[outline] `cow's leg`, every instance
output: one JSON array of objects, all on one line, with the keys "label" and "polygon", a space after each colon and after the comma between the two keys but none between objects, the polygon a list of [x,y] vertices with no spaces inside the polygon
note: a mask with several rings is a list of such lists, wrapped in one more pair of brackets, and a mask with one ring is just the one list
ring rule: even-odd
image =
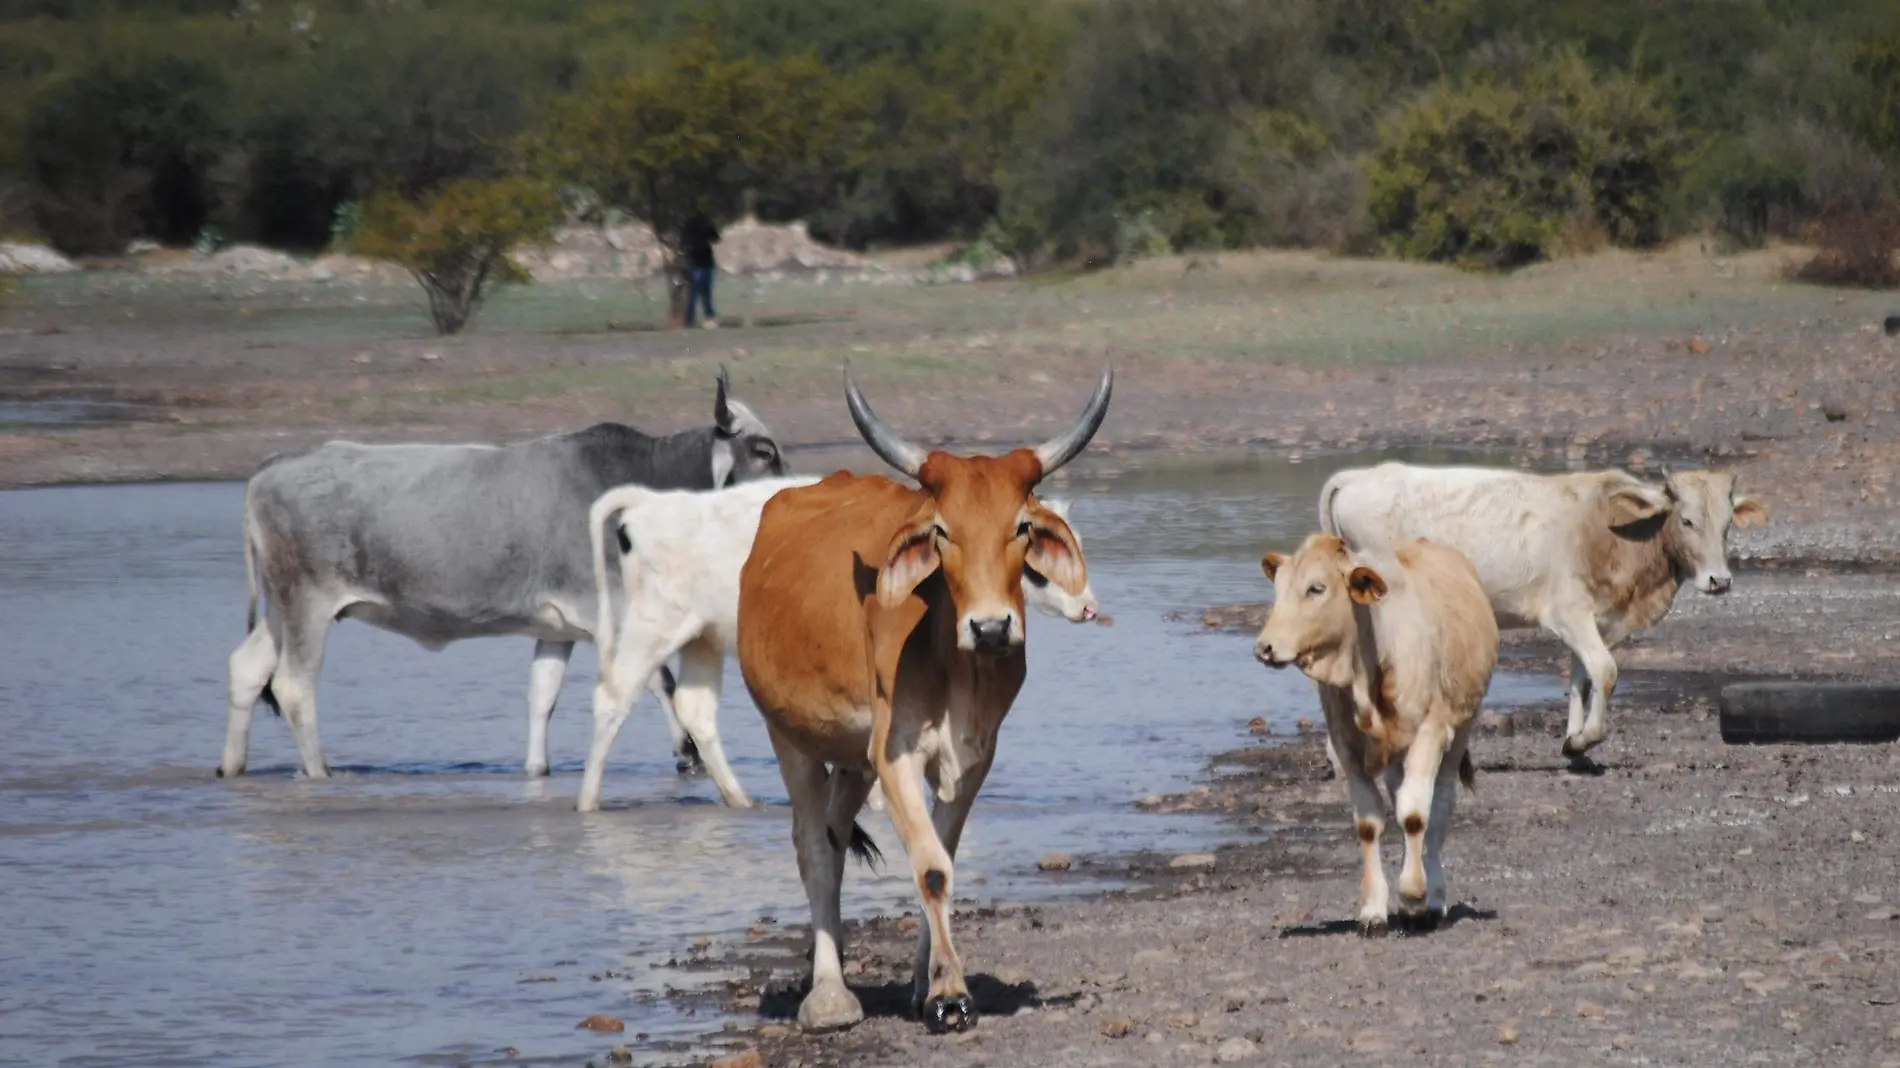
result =
[{"label": "cow's leg", "polygon": [[1446,750],[1437,772],[1426,830],[1424,863],[1427,883],[1426,918],[1429,924],[1434,926],[1445,916],[1447,909],[1447,889],[1443,861],[1443,848],[1451,824],[1456,802],[1459,772],[1467,750],[1469,730],[1468,726],[1457,731]]},{"label": "cow's leg", "polygon": [[[921,899],[929,940],[927,968],[917,977],[923,1020],[932,1031],[960,1030],[974,1022],[974,1007],[966,986],[962,965],[950,937],[950,906],[953,870],[952,859],[940,838],[922,791],[923,762],[913,740],[910,744],[889,744],[873,748],[878,780],[887,802],[889,815],[903,841]],[[968,794],[959,793],[957,802],[967,804]]]},{"label": "cow's leg", "polygon": [[1357,917],[1361,934],[1369,937],[1383,935],[1387,931],[1389,887],[1382,869],[1379,839],[1383,829],[1386,805],[1375,781],[1357,761],[1343,761],[1341,767],[1344,773],[1362,855],[1362,876]]},{"label": "cow's leg", "polygon": [[298,605],[285,612],[279,662],[270,684],[283,715],[297,743],[306,775],[312,778],[326,778],[329,773],[320,744],[317,719],[316,690],[333,613],[313,611]]},{"label": "cow's leg", "polygon": [[[1562,750],[1567,756],[1580,757],[1603,740],[1607,732],[1606,717],[1608,701],[1613,693],[1618,679],[1618,667],[1589,612],[1575,612],[1548,620],[1545,625],[1570,648],[1573,657],[1572,674],[1572,710]],[[1577,681],[1579,663],[1587,680],[1587,690],[1578,692]],[[1577,716],[1587,704],[1587,719],[1580,723]]]},{"label": "cow's leg", "polygon": [[1565,734],[1566,739],[1581,736],[1586,721],[1587,707],[1592,690],[1587,668],[1580,657],[1573,652],[1571,656],[1567,692],[1569,708]]},{"label": "cow's leg", "polygon": [[612,653],[602,660],[593,700],[594,728],[576,806],[580,812],[598,811],[605,765],[612,744],[639,695],[652,676],[668,656],[698,634],[699,622],[689,620],[676,623],[671,633],[663,633],[649,626],[624,626]]},{"label": "cow's leg", "polygon": [[1394,813],[1404,833],[1404,854],[1398,886],[1399,911],[1409,925],[1431,926],[1435,918],[1428,917],[1428,882],[1426,868],[1426,837],[1433,810],[1441,768],[1446,763],[1448,734],[1440,709],[1434,709],[1419,728],[1405,755],[1401,782],[1394,794]]},{"label": "cow's leg", "polygon": [[229,658],[229,701],[226,740],[217,774],[221,777],[242,775],[247,767],[249,738],[254,709],[278,666],[278,644],[272,632],[276,625],[274,614],[260,620]]},{"label": "cow's leg", "polygon": [[[966,997],[962,1003],[929,997],[934,976],[931,969],[932,927],[920,925],[915,959],[913,1008],[932,1030],[945,1030],[975,1022],[976,1016],[974,1003]],[[975,797],[986,778],[990,762],[984,759],[979,765],[966,769],[958,779],[952,801],[935,803],[932,812],[932,824],[940,842],[953,861],[960,843],[960,838]],[[965,1024],[957,1025],[944,1018],[946,1011],[958,1011],[967,1019]]]},{"label": "cow's leg", "polygon": [[523,768],[529,777],[547,776],[550,766],[547,741],[548,724],[556,703],[574,645],[570,642],[536,641],[531,669],[529,695],[529,729],[527,753]]},{"label": "cow's leg", "polygon": [[681,725],[674,703],[674,695],[678,687],[673,672],[663,663],[649,679],[647,687],[659,703],[669,734],[675,759],[676,771],[684,775],[704,768],[704,763],[692,738]]},{"label": "cow's leg", "polygon": [[862,1006],[844,982],[840,952],[842,937],[840,894],[845,851],[849,841],[849,818],[842,837],[834,833],[830,818],[844,809],[842,802],[832,811],[834,793],[823,763],[809,756],[768,724],[768,731],[793,808],[793,836],[800,876],[808,897],[813,937],[811,987],[799,1006],[798,1023],[808,1031],[834,1030],[850,1026],[863,1019]]},{"label": "cow's leg", "polygon": [[727,762],[718,733],[716,718],[725,658],[723,649],[714,641],[703,637],[686,645],[680,652],[680,670],[674,703],[679,722],[693,742],[727,805],[736,808],[750,808],[749,798]]}]

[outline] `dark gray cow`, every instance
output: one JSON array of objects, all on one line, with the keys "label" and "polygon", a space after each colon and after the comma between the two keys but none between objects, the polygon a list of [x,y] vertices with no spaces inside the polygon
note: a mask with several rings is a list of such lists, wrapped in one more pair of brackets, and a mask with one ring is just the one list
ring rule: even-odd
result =
[{"label": "dark gray cow", "polygon": [[[249,634],[230,658],[229,718],[220,776],[244,772],[253,710],[260,697],[282,712],[297,742],[306,774],[327,776],[317,728],[316,691],[328,630],[335,620],[356,618],[438,649],[455,640],[496,634],[536,638],[529,699],[528,775],[548,773],[546,727],[575,641],[590,640],[598,612],[587,520],[591,504],[607,489],[632,483],[664,490],[710,489],[787,472],[772,434],[748,407],[731,398],[721,370],[711,426],[660,438],[612,422],[506,447],[474,445],[363,445],[335,441],[312,451],[269,459],[247,485],[244,525],[245,553],[251,600]],[[256,608],[261,587],[268,614],[260,624]]]}]

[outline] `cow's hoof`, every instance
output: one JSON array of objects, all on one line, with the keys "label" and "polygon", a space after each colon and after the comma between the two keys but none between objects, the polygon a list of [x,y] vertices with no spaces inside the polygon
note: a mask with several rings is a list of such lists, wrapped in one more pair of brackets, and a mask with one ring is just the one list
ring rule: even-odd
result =
[{"label": "cow's hoof", "polygon": [[1369,939],[1384,938],[1388,932],[1388,922],[1383,918],[1375,920],[1362,918],[1359,922],[1358,933],[1360,937]]},{"label": "cow's hoof", "polygon": [[676,752],[676,771],[682,775],[698,773],[705,771],[705,765],[694,742],[688,737]]},{"label": "cow's hoof", "polygon": [[214,767],[214,777],[221,779],[225,777],[225,772],[222,766]]},{"label": "cow's hoof", "polygon": [[1415,911],[1406,911],[1402,909],[1398,916],[1398,924],[1401,931],[1407,934],[1425,934],[1438,930],[1445,916],[1445,910],[1441,907],[1435,908],[1421,908]]},{"label": "cow's hoof", "polygon": [[841,985],[817,987],[799,1004],[798,1020],[801,1028],[808,1032],[821,1032],[841,1030],[859,1023],[863,1018],[863,1011],[857,998]]},{"label": "cow's hoof", "polygon": [[976,1024],[977,1014],[972,998],[966,993],[958,995],[941,995],[929,998],[923,1008],[923,1019],[928,1032],[935,1034],[964,1031]]},{"label": "cow's hoof", "polygon": [[1603,737],[1591,737],[1586,733],[1566,735],[1562,747],[1562,751],[1565,756],[1575,758],[1581,757],[1603,741]]},{"label": "cow's hoof", "polygon": [[1588,776],[1600,776],[1606,772],[1605,766],[1582,752],[1571,752],[1566,741],[1565,755],[1568,759],[1568,765],[1566,770],[1573,774]]}]

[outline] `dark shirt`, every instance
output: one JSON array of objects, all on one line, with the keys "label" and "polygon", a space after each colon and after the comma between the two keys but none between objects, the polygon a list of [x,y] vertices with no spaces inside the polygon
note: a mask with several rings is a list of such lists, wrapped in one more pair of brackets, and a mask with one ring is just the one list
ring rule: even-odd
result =
[{"label": "dark shirt", "polygon": [[715,267],[715,258],[712,246],[720,240],[719,230],[705,216],[695,216],[686,223],[682,230],[682,251],[690,269],[711,269]]}]

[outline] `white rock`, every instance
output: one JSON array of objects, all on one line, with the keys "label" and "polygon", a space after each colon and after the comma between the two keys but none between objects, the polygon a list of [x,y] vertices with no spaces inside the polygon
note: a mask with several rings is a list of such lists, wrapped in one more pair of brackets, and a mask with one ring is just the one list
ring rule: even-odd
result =
[{"label": "white rock", "polygon": [[1253,1058],[1259,1048],[1251,1041],[1243,1037],[1233,1037],[1222,1042],[1216,1049],[1213,1059],[1218,1063],[1235,1063]]},{"label": "white rock", "polygon": [[73,272],[79,270],[77,265],[51,248],[41,245],[18,243],[0,243],[0,272],[54,274]]}]

